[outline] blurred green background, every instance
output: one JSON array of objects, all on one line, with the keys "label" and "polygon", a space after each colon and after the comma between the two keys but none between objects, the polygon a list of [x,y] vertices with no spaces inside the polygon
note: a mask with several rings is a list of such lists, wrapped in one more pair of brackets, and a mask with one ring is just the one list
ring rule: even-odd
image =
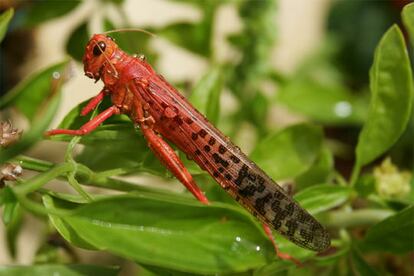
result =
[{"label": "blurred green background", "polygon": [[[57,272],[67,275],[197,275],[412,275],[414,271],[414,182],[412,176],[414,165],[414,120],[412,115],[413,85],[411,66],[414,35],[414,7],[404,0],[374,1],[227,0],[69,1],[8,1],[0,2],[0,50],[0,121],[9,121],[24,134],[13,145],[0,149],[1,168],[15,164],[24,169],[15,182],[6,179],[2,169],[0,201],[3,217],[0,242],[0,275],[47,275]],[[300,248],[274,234],[282,250],[304,262],[304,268],[297,268],[291,263],[275,259],[271,246],[255,220],[240,207],[203,171],[181,154],[192,174],[214,204],[204,209],[194,202],[149,151],[142,136],[125,116],[116,116],[84,138],[56,137],[51,141],[42,137],[43,131],[57,126],[76,129],[90,118],[79,118],[79,111],[85,101],[99,92],[103,84],[95,83],[83,75],[81,60],[85,45],[92,34],[113,29],[139,27],[154,33],[155,37],[140,32],[111,34],[121,48],[131,54],[144,54],[151,65],[185,95],[193,105],[230,138],[273,178],[293,192],[296,199],[328,228],[332,236],[332,246],[328,251],[318,254]],[[236,237],[242,237],[244,242],[234,243]],[[165,218],[165,209],[174,214]],[[124,193],[109,193],[106,189]]]}]

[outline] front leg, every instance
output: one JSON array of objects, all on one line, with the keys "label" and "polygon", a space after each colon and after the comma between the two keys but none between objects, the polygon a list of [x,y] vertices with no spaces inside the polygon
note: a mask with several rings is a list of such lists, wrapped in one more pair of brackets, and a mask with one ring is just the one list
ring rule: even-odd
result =
[{"label": "front leg", "polygon": [[98,95],[97,95],[90,100],[86,106],[82,109],[80,114],[83,116],[87,115],[90,111],[94,110],[98,104],[102,101],[105,95],[108,94],[108,90],[105,88],[103,88]]},{"label": "front leg", "polygon": [[120,112],[117,106],[112,106],[107,109],[82,126],[78,130],[62,129],[54,129],[46,132],[46,135],[49,136],[61,134],[72,135],[84,135],[89,133],[95,129],[102,123],[113,115],[121,113]]}]

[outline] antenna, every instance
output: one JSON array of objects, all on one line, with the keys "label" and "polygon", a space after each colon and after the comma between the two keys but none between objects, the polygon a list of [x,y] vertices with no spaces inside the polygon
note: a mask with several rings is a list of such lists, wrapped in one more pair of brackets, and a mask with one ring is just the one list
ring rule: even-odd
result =
[{"label": "antenna", "polygon": [[158,37],[155,34],[146,30],[138,28],[119,28],[121,29],[116,29],[104,32],[102,33],[104,34],[108,34],[118,32],[140,32],[144,33],[153,37]]}]

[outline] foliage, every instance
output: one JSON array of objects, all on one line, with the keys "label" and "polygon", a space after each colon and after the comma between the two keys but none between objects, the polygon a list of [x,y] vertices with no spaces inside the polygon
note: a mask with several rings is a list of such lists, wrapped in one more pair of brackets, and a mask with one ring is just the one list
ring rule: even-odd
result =
[{"label": "foliage", "polygon": [[16,275],[55,275],[57,274],[62,275],[73,276],[88,275],[97,274],[105,276],[110,276],[117,275],[119,271],[118,269],[109,267],[102,267],[91,265],[55,265],[36,265],[29,267],[9,266],[5,266],[0,268],[0,275],[8,275],[12,276]]},{"label": "foliage", "polygon": [[8,25],[12,17],[13,17],[14,11],[13,9],[9,9],[9,10],[3,13],[0,17],[0,41],[2,41],[6,33]]},{"label": "foliage", "polygon": [[[370,72],[361,69],[370,83],[360,83],[365,77],[356,76],[357,88],[347,85],[350,75],[335,67],[335,47],[327,43],[321,52],[304,62],[292,76],[284,76],[271,67],[268,57],[276,39],[272,20],[277,11],[275,1],[183,1],[201,11],[202,16],[198,22],[178,22],[162,27],[150,27],[151,31],[209,62],[209,69],[193,87],[189,100],[216,125],[220,126],[230,137],[237,139],[243,135],[243,126],[250,125],[256,140],[252,145],[251,158],[275,180],[295,182],[295,199],[327,226],[332,236],[332,248],[322,254],[316,254],[275,236],[280,249],[307,263],[304,268],[296,268],[292,263],[276,259],[273,248],[258,222],[245,210],[238,205],[204,172],[188,160],[184,161],[213,204],[202,206],[186,192],[182,193],[147,187],[130,182],[124,175],[156,175],[155,181],[163,182],[171,176],[150,151],[142,135],[125,115],[114,116],[89,135],[82,137],[55,136],[52,140],[69,142],[64,162],[57,164],[27,156],[27,150],[40,140],[56,112],[60,98],[60,88],[67,80],[67,60],[34,74],[20,83],[0,100],[0,110],[15,108],[28,120],[29,127],[17,143],[7,148],[0,149],[0,163],[17,162],[27,171],[37,172],[34,176],[7,182],[0,190],[0,203],[7,232],[10,252],[15,255],[17,236],[24,212],[34,213],[46,221],[68,243],[65,248],[79,247],[91,250],[102,250],[137,263],[144,275],[188,275],[199,274],[264,275],[355,274],[360,275],[393,274],[383,264],[388,257],[381,252],[388,252],[394,258],[404,258],[414,250],[413,231],[414,181],[404,169],[413,165],[410,158],[398,164],[385,163],[381,166],[393,166],[392,174],[376,174],[377,162],[393,152],[405,149],[397,146],[413,126],[412,106],[414,94],[412,70],[403,33],[396,24],[383,31],[382,39],[376,45],[375,55],[371,50],[365,58],[372,60]],[[47,258],[32,266],[0,266],[0,275],[47,275],[57,273],[64,275],[116,275],[118,268],[78,264],[68,265],[53,247],[38,251],[37,260]],[[227,38],[241,56],[240,60],[225,63],[217,59],[213,45],[215,15],[223,3],[231,4],[238,9],[243,29]],[[54,1],[43,1],[27,6],[24,20],[17,18],[15,24],[28,28],[71,12],[78,6],[79,1],[66,1],[64,5],[49,4]],[[277,104],[308,118],[305,122],[279,129],[265,124],[272,106]],[[84,45],[89,37],[90,21],[86,17],[73,30],[66,43],[66,52],[77,60],[81,60]],[[141,34],[133,35],[113,34],[121,48],[132,51],[138,47],[154,63],[159,56],[149,46],[152,38]],[[77,129],[91,118],[79,116],[85,101],[72,109],[61,123],[60,128]],[[123,1],[100,1],[118,11],[124,19],[122,26],[116,25],[104,14],[102,29],[130,27],[127,18],[123,17]],[[409,4],[401,12],[410,41],[414,42],[414,4]],[[43,186],[54,179],[65,180],[78,194],[60,193]],[[239,107],[231,113],[220,105],[220,97],[226,90],[234,95]],[[13,18],[13,9],[0,15],[0,42]],[[91,186],[123,192],[115,194],[88,194],[82,186]],[[270,83],[280,88],[276,96],[269,96],[262,91],[263,83]],[[352,177],[335,162],[343,162],[343,156],[355,155],[355,161],[346,160],[347,167],[353,167]],[[351,138],[355,145],[342,146],[349,141],[328,134],[332,129]],[[332,43],[342,49],[350,42],[348,37]],[[105,109],[111,102],[104,101],[95,113]],[[77,144],[83,145],[82,151],[74,155],[73,150]],[[388,187],[389,193],[378,190],[379,183]],[[346,26],[341,17],[333,26]],[[67,250],[72,262],[77,261]]]}]

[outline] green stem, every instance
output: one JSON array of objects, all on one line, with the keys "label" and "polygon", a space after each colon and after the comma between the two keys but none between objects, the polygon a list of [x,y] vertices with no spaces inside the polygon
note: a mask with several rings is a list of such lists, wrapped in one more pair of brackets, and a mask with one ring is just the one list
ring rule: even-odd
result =
[{"label": "green stem", "polygon": [[25,169],[41,172],[47,171],[55,165],[54,163],[34,158],[33,158],[26,156],[20,155],[14,160],[16,161]]},{"label": "green stem", "polygon": [[35,214],[43,216],[54,215],[61,216],[65,216],[70,215],[71,211],[60,210],[56,209],[48,209],[44,207],[44,206],[29,199],[24,195],[20,195],[16,194],[17,199],[18,199],[20,204],[27,210]]},{"label": "green stem", "polygon": [[369,225],[373,225],[394,214],[394,212],[390,210],[366,209],[360,209],[362,210],[345,211],[341,210],[339,211],[335,211],[328,213],[321,218],[324,224],[329,227],[340,228],[346,228],[360,226]]},{"label": "green stem", "polygon": [[338,172],[335,169],[334,173],[334,177],[337,183],[341,186],[348,186],[347,182],[343,176]]},{"label": "green stem", "polygon": [[[40,188],[40,189],[36,191],[41,194],[43,197],[43,195],[47,195],[60,199],[71,202],[82,204],[88,203],[90,201],[85,200],[85,198],[80,196],[76,194],[72,194],[64,193],[48,190],[49,189]],[[99,197],[101,196],[99,195],[98,195]]]},{"label": "green stem", "polygon": [[17,194],[22,196],[34,191],[35,191],[40,188],[48,182],[66,173],[71,171],[73,167],[72,165],[67,163],[63,163],[55,166],[51,169],[50,170],[43,173],[39,174],[32,178],[28,180],[24,183],[20,185],[13,188],[14,192]]},{"label": "green stem", "polygon": [[[80,183],[84,185],[103,188],[120,191],[136,191],[149,190],[138,185],[129,182],[108,177],[108,175],[114,175],[115,170],[105,171],[97,173],[94,172],[84,165],[77,163],[77,171],[75,177],[80,179]],[[41,160],[24,156],[20,156],[14,160],[19,162],[24,169],[28,169],[40,172],[44,172],[51,169],[55,164]],[[120,169],[117,171],[119,174],[128,172],[131,170]],[[72,164],[62,163],[71,168],[73,170]]]},{"label": "green stem", "polygon": [[350,182],[351,187],[354,187],[355,185],[361,170],[361,167],[357,161],[354,166],[352,172]]},{"label": "green stem", "polygon": [[93,200],[93,198],[84,190],[76,179],[73,172],[69,172],[67,178],[68,176],[68,181],[69,183],[83,198],[89,202],[92,202]]},{"label": "green stem", "polygon": [[110,178],[98,178],[93,177],[88,181],[81,184],[96,187],[109,189],[119,191],[129,192],[132,191],[142,191],[144,190],[147,191],[151,189],[147,188],[134,184],[121,180]]},{"label": "green stem", "polygon": [[72,152],[75,146],[77,145],[81,138],[81,136],[76,136],[72,138],[67,147],[65,154],[65,160],[68,162],[75,162],[72,156]]},{"label": "green stem", "polygon": [[76,179],[75,175],[76,175],[78,168],[78,164],[74,159],[72,155],[73,150],[74,148],[80,140],[81,139],[80,135],[72,138],[67,148],[65,155],[65,161],[73,166],[73,170],[70,171],[67,175],[67,179],[70,185],[82,196],[89,202],[93,201],[92,197],[84,190]]},{"label": "green stem", "polygon": [[95,174],[96,176],[103,177],[109,177],[126,174],[135,172],[141,169],[142,165],[139,165],[135,167],[125,168],[119,168],[107,170],[96,173]]}]

